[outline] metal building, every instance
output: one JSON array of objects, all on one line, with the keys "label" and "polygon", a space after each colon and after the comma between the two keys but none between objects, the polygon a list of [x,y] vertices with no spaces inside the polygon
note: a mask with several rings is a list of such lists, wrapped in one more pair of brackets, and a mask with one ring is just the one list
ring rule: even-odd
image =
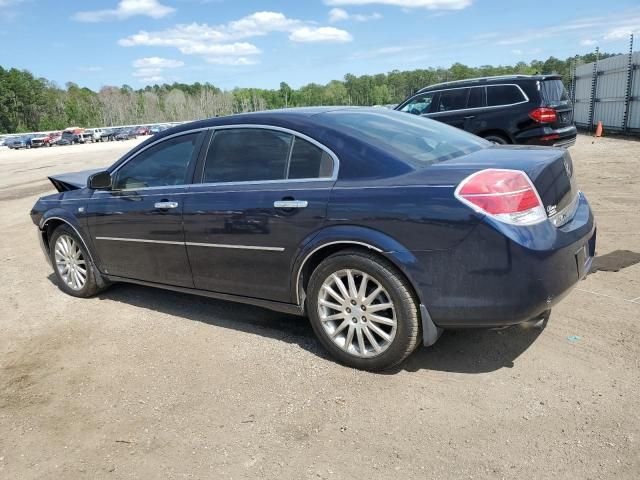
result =
[{"label": "metal building", "polygon": [[619,132],[640,134],[640,52],[631,53],[627,55],[621,55],[578,66],[575,70],[574,113],[574,120],[577,126],[591,130],[601,120],[604,129]]}]

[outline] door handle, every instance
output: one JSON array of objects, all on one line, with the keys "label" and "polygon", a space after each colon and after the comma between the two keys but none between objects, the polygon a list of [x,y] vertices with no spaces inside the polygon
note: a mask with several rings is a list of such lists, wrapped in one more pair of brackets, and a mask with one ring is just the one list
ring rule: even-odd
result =
[{"label": "door handle", "polygon": [[161,201],[155,203],[154,206],[157,209],[173,209],[178,207],[178,202],[168,201]]},{"label": "door handle", "polygon": [[274,208],[283,208],[287,209],[298,208],[306,208],[308,205],[308,201],[302,200],[282,200],[274,202]]},{"label": "door handle", "polygon": [[469,116],[465,116],[464,118],[465,120],[469,120],[475,118],[475,116],[473,115]]}]

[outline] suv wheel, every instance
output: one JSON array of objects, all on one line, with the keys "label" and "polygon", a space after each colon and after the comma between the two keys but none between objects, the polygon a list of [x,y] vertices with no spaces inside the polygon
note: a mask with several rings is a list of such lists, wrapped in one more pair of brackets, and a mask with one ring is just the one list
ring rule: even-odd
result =
[{"label": "suv wheel", "polygon": [[375,371],[390,368],[400,363],[412,353],[418,345],[420,333],[418,306],[407,282],[391,264],[375,256],[360,252],[346,251],[336,253],[323,261],[312,274],[309,284],[307,306],[312,326],[320,341],[331,354],[344,364],[356,368]]},{"label": "suv wheel", "polygon": [[485,139],[496,144],[504,145],[510,143],[508,139],[498,134],[491,134],[484,136]]}]

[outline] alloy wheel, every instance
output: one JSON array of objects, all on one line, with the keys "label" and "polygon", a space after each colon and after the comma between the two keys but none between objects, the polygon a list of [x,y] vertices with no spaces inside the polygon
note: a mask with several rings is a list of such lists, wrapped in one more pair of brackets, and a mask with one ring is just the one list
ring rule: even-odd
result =
[{"label": "alloy wheel", "polygon": [[73,290],[78,291],[82,289],[85,285],[87,280],[87,265],[83,254],[77,242],[70,235],[61,235],[55,242],[54,250],[56,266],[58,272],[61,278],[66,285]]},{"label": "alloy wheel", "polygon": [[325,279],[320,290],[317,309],[324,330],[333,343],[351,355],[362,358],[380,355],[390,347],[395,337],[397,329],[397,322],[395,308],[391,297],[379,281],[367,273],[353,269],[343,269],[332,274]]}]

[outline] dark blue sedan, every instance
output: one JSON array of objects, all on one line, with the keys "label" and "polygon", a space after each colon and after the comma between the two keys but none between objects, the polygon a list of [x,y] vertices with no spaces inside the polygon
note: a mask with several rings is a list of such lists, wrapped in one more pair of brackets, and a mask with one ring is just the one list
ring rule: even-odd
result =
[{"label": "dark blue sedan", "polygon": [[189,123],[161,132],[131,150],[105,171],[61,175],[50,178],[60,193],[41,198],[30,213],[63,292],[79,297],[93,296],[113,282],[128,282],[253,304],[288,313],[307,314],[320,341],[341,363],[375,371],[401,363],[419,344],[433,345],[444,328],[497,327],[526,323],[545,324],[551,308],[588,272],[595,248],[595,222],[587,201],[574,182],[572,159],[566,150],[541,147],[498,146],[462,131],[431,120],[382,109],[350,108],[311,108],[244,114]]}]

